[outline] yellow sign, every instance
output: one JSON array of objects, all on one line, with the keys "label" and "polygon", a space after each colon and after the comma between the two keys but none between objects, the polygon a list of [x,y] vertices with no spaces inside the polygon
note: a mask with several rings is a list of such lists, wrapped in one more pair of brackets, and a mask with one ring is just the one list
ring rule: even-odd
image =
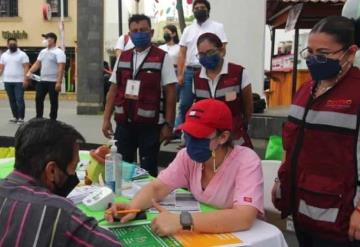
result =
[{"label": "yellow sign", "polygon": [[2,31],[2,37],[5,39],[13,38],[20,39],[27,39],[28,37],[28,36],[27,32],[23,31],[22,32],[18,30],[17,31],[13,30],[15,31],[10,32],[12,31]]}]

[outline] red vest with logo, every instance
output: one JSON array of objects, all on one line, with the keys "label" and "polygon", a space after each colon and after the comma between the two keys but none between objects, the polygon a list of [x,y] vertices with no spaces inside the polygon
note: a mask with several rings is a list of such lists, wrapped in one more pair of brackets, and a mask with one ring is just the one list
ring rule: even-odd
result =
[{"label": "red vest with logo", "polygon": [[[215,91],[215,95],[212,95],[209,85],[209,83],[207,79],[200,78],[200,70],[195,72],[194,81],[194,88],[196,100],[197,101],[204,99],[213,98],[223,101],[227,104],[230,109],[232,113],[233,119],[233,136],[235,140],[243,139],[243,145],[251,148],[253,147],[249,136],[246,131],[246,127],[243,120],[244,118],[243,103],[241,86],[242,82],[242,76],[243,68],[242,66],[230,63],[228,65],[228,73],[221,76],[218,83]],[[235,93],[236,97],[227,100],[227,95]]]},{"label": "red vest with logo", "polygon": [[[158,124],[160,111],[162,111],[161,106],[161,74],[164,58],[166,53],[153,45],[134,77],[133,74],[133,59],[134,51],[133,49],[122,52],[119,61],[117,71],[117,83],[118,89],[115,101],[115,119],[117,123],[130,122],[144,124]],[[140,87],[138,99],[130,99],[125,95],[127,83],[129,79],[138,80],[140,81]]]},{"label": "red vest with logo", "polygon": [[280,188],[280,198],[275,199],[275,205],[282,213],[282,218],[292,214],[299,229],[315,234],[325,239],[342,240],[347,241],[350,217],[359,198],[359,181],[360,140],[359,136],[360,108],[360,70],[352,68],[343,79],[327,92],[315,99],[311,96],[313,88],[317,85],[313,82],[304,84],[299,90],[290,109],[288,120],[283,127],[283,146],[286,153],[286,158],[279,170],[278,175],[281,183]]}]

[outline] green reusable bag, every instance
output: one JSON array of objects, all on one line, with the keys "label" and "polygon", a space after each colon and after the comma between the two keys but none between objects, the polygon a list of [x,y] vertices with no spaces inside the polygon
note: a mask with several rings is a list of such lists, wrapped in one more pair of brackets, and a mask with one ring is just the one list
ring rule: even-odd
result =
[{"label": "green reusable bag", "polygon": [[282,141],[282,137],[277,135],[271,135],[267,146],[265,156],[265,160],[279,160],[281,161],[283,157],[283,150]]}]

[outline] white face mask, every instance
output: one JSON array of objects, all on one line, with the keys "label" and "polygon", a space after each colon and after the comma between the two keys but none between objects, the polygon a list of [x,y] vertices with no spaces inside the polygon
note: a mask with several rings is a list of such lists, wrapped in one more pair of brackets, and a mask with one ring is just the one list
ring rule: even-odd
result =
[{"label": "white face mask", "polygon": [[42,40],[42,42],[43,46],[47,47],[49,43],[47,39],[46,39]]}]

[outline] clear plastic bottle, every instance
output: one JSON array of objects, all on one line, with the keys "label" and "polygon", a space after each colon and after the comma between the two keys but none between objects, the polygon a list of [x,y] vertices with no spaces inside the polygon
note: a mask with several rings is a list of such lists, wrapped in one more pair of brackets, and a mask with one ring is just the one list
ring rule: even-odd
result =
[{"label": "clear plastic bottle", "polygon": [[117,152],[116,141],[117,140],[110,140],[109,142],[110,146],[111,144],[110,153],[106,155],[105,160],[105,182],[108,187],[114,191],[116,195],[121,195],[122,177],[122,156]]}]

